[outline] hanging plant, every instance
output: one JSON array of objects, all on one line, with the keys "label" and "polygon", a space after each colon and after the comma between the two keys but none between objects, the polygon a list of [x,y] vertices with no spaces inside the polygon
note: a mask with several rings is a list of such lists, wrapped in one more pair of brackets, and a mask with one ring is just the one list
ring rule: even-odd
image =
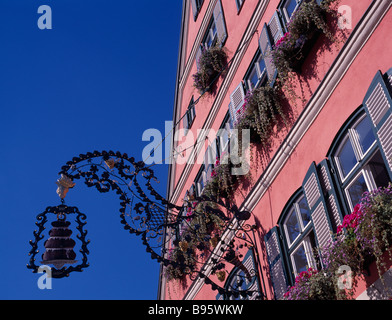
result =
[{"label": "hanging plant", "polygon": [[185,251],[184,248],[180,248],[179,246],[175,246],[169,250],[167,259],[176,262],[175,264],[169,264],[165,269],[165,274],[168,281],[176,280],[185,281],[186,275],[191,273],[195,270],[196,266],[196,261],[194,257],[194,250],[188,247]]},{"label": "hanging plant", "polygon": [[308,270],[300,273],[295,279],[295,283],[285,294],[283,299],[286,300],[336,300],[336,289],[334,285],[334,280],[330,274],[310,268]]},{"label": "hanging plant", "polygon": [[194,202],[190,208],[187,209],[191,212],[191,218],[188,222],[188,227],[182,236],[186,239],[193,245],[198,246],[203,243],[205,248],[209,247],[210,242],[209,242],[212,237],[218,237],[221,233],[224,226],[224,222],[218,215],[211,212],[207,210],[207,206],[213,207],[215,205],[210,202],[199,202],[201,203]]},{"label": "hanging plant", "polygon": [[238,179],[238,175],[232,175],[232,170],[234,167],[230,160],[229,154],[223,153],[219,159],[217,156],[214,168],[211,173],[211,177],[204,189],[203,194],[217,199],[222,197],[229,200],[233,198],[234,193]]},{"label": "hanging plant", "polygon": [[[392,185],[390,184],[387,188],[382,188],[369,192],[365,192],[359,204],[355,206],[353,212],[349,215],[345,216],[342,225],[338,226],[337,241],[331,245],[329,251],[324,249],[324,259],[327,265],[339,264],[339,259],[342,264],[349,265],[353,272],[360,273],[364,272],[372,261],[376,262],[379,277],[382,278],[383,272],[387,271],[382,257],[384,252],[388,252],[389,257],[392,261]],[[330,254],[332,249],[335,254]]]},{"label": "hanging plant", "polygon": [[194,87],[198,90],[200,94],[211,91],[213,85],[221,72],[225,69],[227,61],[227,55],[224,49],[218,44],[206,49],[202,46],[202,52],[200,57],[198,61],[198,71],[193,75]]},{"label": "hanging plant", "polygon": [[[296,279],[295,285],[289,289],[285,295],[285,299],[298,300],[311,298],[311,292],[320,293],[322,296],[314,295],[312,297],[322,298],[326,292],[329,300],[336,299],[348,299],[353,297],[354,291],[358,281],[358,275],[366,274],[369,264],[375,261],[379,278],[383,281],[383,273],[387,271],[387,266],[385,260],[385,252],[390,261],[392,260],[392,184],[385,188],[380,188],[370,192],[365,192],[359,204],[356,205],[352,213],[345,216],[343,222],[337,229],[337,233],[332,241],[320,249],[320,259],[324,267],[318,274],[317,278],[312,271],[311,276],[302,276],[300,280]],[[339,279],[341,274],[337,272],[341,266],[348,266],[351,271],[351,289],[347,288],[343,290],[338,287]],[[334,287],[325,287],[327,283],[327,279]]]},{"label": "hanging plant", "polygon": [[283,111],[280,91],[277,87],[263,86],[265,87],[260,87],[249,93],[242,108],[244,109],[241,114],[240,118],[236,124],[236,128],[240,133],[242,129],[250,129],[251,135],[251,142],[256,143],[265,143],[270,140],[274,126],[285,120],[285,116]]},{"label": "hanging plant", "polygon": [[365,194],[360,203],[360,214],[358,217],[358,226],[356,226],[355,231],[356,236],[364,252],[375,260],[379,276],[382,277],[383,272],[387,271],[385,262],[384,262],[382,257],[385,251],[387,252],[390,260],[392,260],[392,184],[389,184],[389,186],[385,188],[381,188]]},{"label": "hanging plant", "polygon": [[329,6],[337,0],[328,0],[322,2],[320,5],[313,1],[303,3],[293,14],[290,21],[287,26],[287,31],[282,38],[278,40],[272,51],[272,56],[273,62],[278,71],[279,77],[283,83],[293,80],[293,76],[292,72],[300,73],[302,64],[312,48],[319,35],[324,34],[330,41],[335,41],[333,34],[327,24],[326,19],[327,13],[336,14]]},{"label": "hanging plant", "polygon": [[206,253],[214,249],[219,241],[225,225],[224,221],[216,214],[207,209],[215,206],[209,201],[199,203],[195,201],[188,206],[186,216],[184,228],[178,239],[173,242],[173,246],[168,253],[168,259],[176,263],[166,266],[166,274],[168,281],[175,280],[185,281],[186,275],[196,271],[198,263],[202,263]]}]

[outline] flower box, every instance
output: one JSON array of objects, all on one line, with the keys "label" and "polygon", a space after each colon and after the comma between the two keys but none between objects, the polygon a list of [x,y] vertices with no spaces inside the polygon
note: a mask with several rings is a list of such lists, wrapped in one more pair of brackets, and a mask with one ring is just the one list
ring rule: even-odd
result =
[{"label": "flower box", "polygon": [[197,62],[198,66],[198,70],[193,76],[194,86],[199,92],[201,95],[205,92],[211,92],[212,88],[220,74],[224,70],[226,66],[227,60],[227,55],[224,49],[218,44],[209,48],[202,48],[201,55]]},{"label": "flower box", "polygon": [[298,47],[293,50],[290,56],[287,56],[288,64],[291,70],[294,72],[301,74],[302,70],[302,66],[309,54],[321,33],[320,31],[316,29],[308,35],[304,35],[302,39],[301,37],[298,42]]},{"label": "flower box", "polygon": [[325,34],[330,40],[334,40],[326,21],[327,13],[331,11],[330,9],[323,5],[318,5],[316,2],[312,1],[307,3],[303,3],[297,11],[292,16],[287,28],[288,32],[280,39],[277,42],[272,51],[272,56],[274,64],[278,71],[280,77],[284,80],[289,78],[289,72],[301,73],[303,64],[318,38],[320,34]]},{"label": "flower box", "polygon": [[260,87],[247,94],[244,105],[241,109],[241,114],[235,126],[239,133],[244,129],[250,129],[250,142],[256,144],[266,144],[270,141],[273,134],[273,127],[285,119],[285,117],[282,106],[281,93],[278,88],[266,86],[267,87]]},{"label": "flower box", "polygon": [[[369,276],[376,277],[368,271],[376,269],[382,282],[382,274],[389,269],[392,261],[392,183],[390,186],[365,193],[359,204],[355,206],[352,213],[345,216],[342,225],[338,226],[337,233],[332,241],[320,249],[320,259],[324,268],[318,272],[309,272],[300,274],[293,287],[290,287],[284,299],[310,299],[311,297],[319,299],[325,297],[329,299],[349,299],[353,297],[359,278],[369,279]],[[350,284],[346,287],[341,281],[342,273],[338,271],[342,266],[351,271]],[[327,292],[324,286],[329,283],[335,283],[334,287],[329,286],[328,295],[312,295],[312,292]],[[339,287],[339,283],[343,284],[343,287]]]}]

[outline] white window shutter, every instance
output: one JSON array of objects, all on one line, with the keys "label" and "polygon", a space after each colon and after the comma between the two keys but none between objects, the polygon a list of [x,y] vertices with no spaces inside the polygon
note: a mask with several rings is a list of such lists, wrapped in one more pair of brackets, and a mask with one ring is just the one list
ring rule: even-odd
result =
[{"label": "white window shutter", "polygon": [[274,65],[271,52],[272,52],[272,46],[273,42],[271,40],[269,33],[269,28],[267,24],[265,24],[261,32],[259,39],[259,47],[266,66],[266,67],[268,78],[271,84],[272,85],[275,80],[277,76],[277,71],[275,65]]},{"label": "white window shutter", "polygon": [[195,22],[198,14],[198,10],[196,0],[191,0],[192,12],[193,14],[194,20]]},{"label": "white window shutter", "polygon": [[187,110],[183,118],[183,122],[184,134],[185,135],[187,134],[189,127],[188,113],[189,111]]},{"label": "white window shutter", "polygon": [[312,221],[314,226],[314,228],[319,248],[324,246],[329,242],[327,241],[332,241],[332,233],[333,231],[328,213],[326,203],[315,163],[313,162],[310,167],[306,175],[302,186],[304,191],[305,197],[309,207]]},{"label": "white window shutter", "polygon": [[[208,146],[204,158],[204,164],[206,176],[206,181],[210,180],[211,176],[212,169],[215,162],[216,154],[214,158],[214,151],[212,146]],[[216,147],[215,150],[216,152]],[[214,142],[213,144],[215,144]]]},{"label": "white window shutter", "polygon": [[197,69],[199,72],[200,66],[199,61],[202,54],[202,46],[199,46],[198,50],[197,50],[195,58]]},{"label": "white window shutter", "polygon": [[215,6],[213,11],[213,15],[215,23],[217,30],[218,42],[219,42],[222,47],[227,37],[227,32],[225,24],[224,16],[221,3],[221,0],[218,0]]},{"label": "white window shutter", "polygon": [[288,288],[287,275],[282,256],[282,252],[279,241],[278,227],[273,227],[264,237],[266,251],[269,265],[270,277],[274,291],[274,295],[276,300],[282,299]]},{"label": "white window shutter", "polygon": [[235,110],[232,103],[230,101],[228,108],[229,108],[230,118],[232,123],[236,122],[235,121]]},{"label": "white window shutter", "polygon": [[364,98],[363,103],[366,111],[370,117],[373,125],[373,129],[377,136],[381,146],[381,150],[384,158],[389,167],[390,178],[392,175],[392,102],[391,94],[392,90],[392,70],[389,70],[384,77],[380,71],[377,72]]},{"label": "white window shutter", "polygon": [[333,222],[333,227],[335,232],[337,226],[342,224],[343,218],[343,212],[339,201],[339,197],[337,195],[336,190],[332,176],[328,159],[325,159],[318,165],[319,169],[319,175],[322,188],[324,195],[325,200],[330,214],[331,222]]},{"label": "white window shutter", "polygon": [[231,114],[233,121],[234,126],[237,123],[238,119],[238,112],[239,108],[243,106],[245,97],[245,93],[244,89],[243,84],[241,81],[240,83],[234,90],[231,94],[230,96],[231,104]]},{"label": "white window shutter", "polygon": [[[255,276],[250,279],[249,280],[246,276],[245,280],[246,286],[246,290],[253,292],[251,293],[253,294],[248,297],[248,300],[255,300],[261,296],[260,293],[260,289]],[[255,262],[255,258],[253,253],[251,249],[249,249],[243,260],[243,264],[250,274],[253,274],[252,270],[257,273],[258,272],[257,268],[257,264]]]},{"label": "white window shutter", "polygon": [[273,41],[275,45],[277,41],[282,38],[284,34],[283,31],[283,30],[278,13],[279,12],[275,12],[271,19],[269,23],[269,27],[271,34],[272,39]]}]

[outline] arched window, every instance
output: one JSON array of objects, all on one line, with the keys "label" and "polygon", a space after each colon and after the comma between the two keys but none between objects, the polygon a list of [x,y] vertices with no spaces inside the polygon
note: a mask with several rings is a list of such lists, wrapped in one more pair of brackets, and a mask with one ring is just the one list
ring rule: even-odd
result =
[{"label": "arched window", "polygon": [[281,226],[284,238],[284,246],[288,255],[289,267],[294,277],[303,271],[306,271],[309,267],[316,268],[316,263],[313,254],[313,249],[316,245],[315,238],[311,221],[311,216],[309,208],[303,193],[302,191],[296,193],[293,200],[289,201],[281,217]]},{"label": "arched window", "polygon": [[371,121],[362,108],[348,123],[340,133],[336,144],[331,153],[330,157],[338,173],[337,177],[348,211],[352,211],[354,206],[360,201],[364,192],[376,189],[379,187],[386,187],[390,181],[388,170],[383,158],[381,149],[376,136],[373,130]]},{"label": "arched window", "polygon": [[243,268],[237,267],[233,268],[228,277],[225,283],[225,288],[230,292],[234,292],[249,291],[250,295],[232,294],[231,296],[227,296],[218,294],[216,298],[219,300],[254,300],[261,299],[260,290],[259,284],[256,277],[252,275],[256,272],[256,266],[252,250],[249,250],[245,256],[242,261]]}]

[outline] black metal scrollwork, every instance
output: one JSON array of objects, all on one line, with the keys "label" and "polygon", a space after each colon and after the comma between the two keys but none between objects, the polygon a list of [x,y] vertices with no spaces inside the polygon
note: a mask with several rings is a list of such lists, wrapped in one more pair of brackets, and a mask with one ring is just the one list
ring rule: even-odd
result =
[{"label": "black metal scrollwork", "polygon": [[[69,180],[69,186],[77,180],[82,179],[88,187],[94,187],[101,193],[112,191],[118,195],[120,202],[120,222],[126,231],[141,237],[142,241],[151,257],[161,263],[167,268],[176,268],[183,271],[192,279],[200,277],[215,290],[227,297],[240,295],[245,296],[252,296],[254,292],[231,286],[222,287],[218,285],[206,275],[207,271],[213,274],[223,274],[226,263],[235,264],[236,252],[233,256],[234,241],[240,242],[246,240],[237,236],[229,241],[222,238],[224,234],[231,231],[230,224],[233,219],[244,221],[249,219],[250,213],[246,211],[241,211],[235,206],[220,199],[215,199],[205,196],[193,198],[180,207],[171,203],[158,193],[153,186],[157,181],[153,170],[142,162],[136,162],[134,158],[124,153],[110,151],[95,151],[79,155],[66,163],[61,169],[60,174]],[[87,232],[82,230],[86,216],[80,213],[76,208],[63,205],[71,213],[78,213],[77,219],[82,247],[81,251],[83,255],[82,264],[76,267],[71,266],[59,270],[55,269],[54,277],[62,277],[72,271],[79,271],[88,266],[86,254],[88,254],[87,245],[85,238]],[[35,240],[30,242],[32,246],[29,268],[36,272],[38,268],[34,263],[34,258],[37,253],[38,243],[43,237],[42,232],[47,221],[47,213],[59,211],[58,207],[48,207],[45,212],[37,216],[39,230],[34,232]],[[208,220],[218,220],[222,231],[213,237],[209,229]],[[174,246],[181,247],[180,257],[170,256],[170,249]],[[257,270],[248,270],[247,275],[253,283],[258,276]],[[200,254],[191,256],[192,251],[188,246],[191,242]],[[241,227],[242,233],[250,231]],[[173,237],[166,237],[164,233],[173,235]],[[247,241],[254,245],[250,237]],[[186,240],[193,236],[192,241]],[[191,211],[186,214],[186,210]]]}]

